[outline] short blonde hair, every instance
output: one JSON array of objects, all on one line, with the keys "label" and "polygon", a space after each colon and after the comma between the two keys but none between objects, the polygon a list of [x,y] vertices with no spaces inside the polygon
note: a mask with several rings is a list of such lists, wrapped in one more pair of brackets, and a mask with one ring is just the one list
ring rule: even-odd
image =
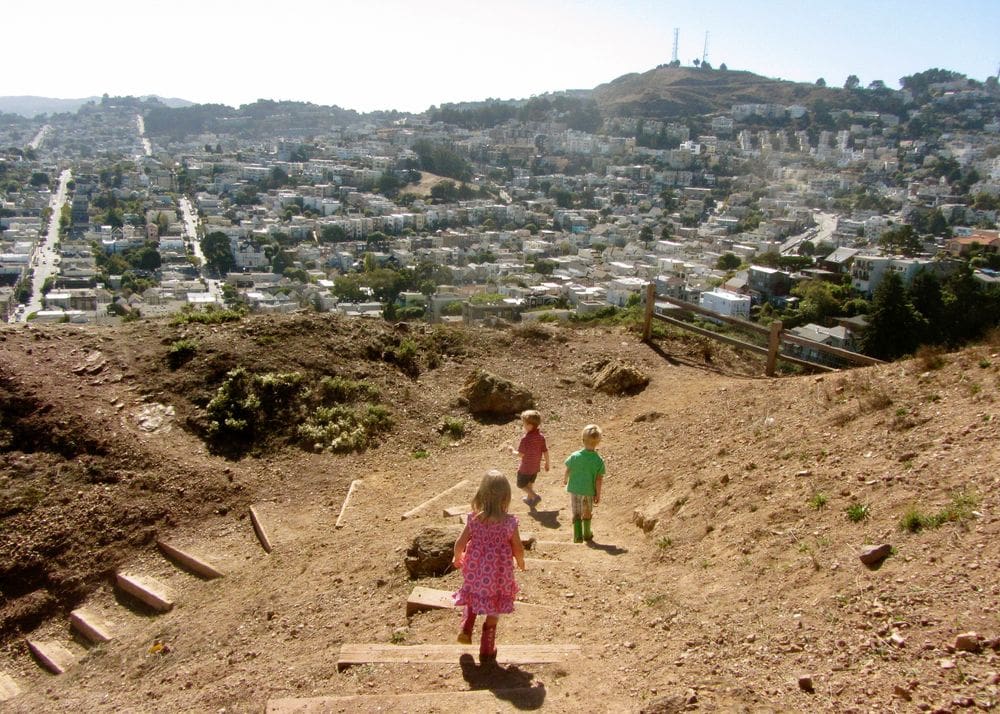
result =
[{"label": "short blonde hair", "polygon": [[541,422],[541,416],[539,412],[535,410],[525,410],[520,415],[521,420],[526,423],[538,427]]},{"label": "short blonde hair", "polygon": [[486,473],[481,481],[479,488],[472,501],[473,510],[478,514],[481,520],[500,521],[506,515],[511,499],[511,489],[508,479],[499,471],[494,469]]},{"label": "short blonde hair", "polygon": [[597,424],[589,424],[582,429],[582,440],[585,447],[590,448],[596,446],[600,441],[602,437],[602,430]]}]

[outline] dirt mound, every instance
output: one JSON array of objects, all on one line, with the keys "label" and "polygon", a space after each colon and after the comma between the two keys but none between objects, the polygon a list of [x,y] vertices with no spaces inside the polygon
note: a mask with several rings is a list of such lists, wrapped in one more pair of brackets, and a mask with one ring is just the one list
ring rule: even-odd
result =
[{"label": "dirt mound", "polygon": [[[550,328],[558,339],[538,339],[519,329],[467,330],[304,315],[253,317],[223,326],[146,320],[111,329],[65,325],[0,327],[0,668],[22,687],[4,710],[260,710],[268,699],[330,695],[390,698],[425,693],[531,691],[533,706],[552,711],[680,710],[827,711],[996,706],[1000,548],[999,355],[995,345],[850,372],[763,379],[763,363],[700,340],[670,334],[647,347],[629,330]],[[495,467],[513,475],[520,424],[477,419],[461,401],[462,386],[480,370],[524,388],[540,411],[554,469],[536,482],[543,501],[533,510],[514,500],[523,538],[534,538],[527,571],[518,575],[524,607],[501,619],[498,644],[579,644],[583,654],[557,664],[496,666],[369,664],[337,671],[335,654],[346,642],[428,646],[453,642],[458,619],[440,609],[407,617],[403,606],[413,585],[403,559],[421,529],[457,526],[442,510],[467,505],[482,472]],[[580,426],[601,424],[608,473],[590,547],[570,545],[560,462],[578,447]],[[177,592],[178,606],[158,616],[125,609],[110,581],[124,567],[163,579]],[[105,614],[117,629],[116,640],[89,650],[67,639],[65,618],[82,603]],[[612,396],[589,386],[581,365],[630,364],[650,381],[643,391]],[[162,537],[209,556],[227,576],[207,583],[174,570],[155,550]],[[81,659],[59,679],[43,673],[27,653],[23,637],[64,642]],[[213,435],[226,420],[254,425],[249,447],[226,451]],[[332,443],[362,424],[374,408],[385,426],[337,451]],[[247,517],[250,504],[268,526],[274,552],[261,550]],[[881,566],[869,570],[859,558],[867,546],[892,546]],[[454,591],[461,575],[451,572],[419,581],[429,588]],[[467,701],[441,699],[441,712],[468,711]],[[279,412],[254,405],[276,393],[285,400]],[[510,701],[492,697],[489,708],[513,712]],[[364,712],[374,698],[343,705]]]}]

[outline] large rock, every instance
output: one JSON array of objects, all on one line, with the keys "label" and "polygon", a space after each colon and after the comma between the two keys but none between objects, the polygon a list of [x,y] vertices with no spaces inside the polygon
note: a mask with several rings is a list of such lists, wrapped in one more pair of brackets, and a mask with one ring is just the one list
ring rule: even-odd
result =
[{"label": "large rock", "polygon": [[581,369],[584,377],[584,381],[597,390],[614,396],[635,394],[642,391],[648,384],[651,378],[634,365],[617,360],[602,360],[586,363]]},{"label": "large rock", "polygon": [[534,400],[531,393],[509,381],[477,369],[466,381],[460,393],[466,402],[471,414],[498,417],[512,417],[527,409],[534,408]]},{"label": "large rock", "polygon": [[404,563],[412,579],[428,577],[437,577],[445,574],[451,567],[454,550],[454,545],[460,533],[460,529],[446,529],[431,527],[426,527],[415,536],[404,558]]}]

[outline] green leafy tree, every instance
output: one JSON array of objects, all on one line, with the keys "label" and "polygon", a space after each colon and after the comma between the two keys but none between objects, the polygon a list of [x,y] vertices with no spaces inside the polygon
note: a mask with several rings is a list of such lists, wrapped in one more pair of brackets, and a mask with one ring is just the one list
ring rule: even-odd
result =
[{"label": "green leafy tree", "polygon": [[742,264],[742,260],[737,256],[731,252],[727,252],[717,258],[716,269],[728,271],[737,269]]},{"label": "green leafy tree", "polygon": [[913,352],[919,344],[920,335],[924,332],[924,319],[915,309],[909,299],[901,278],[898,273],[890,271],[883,278],[876,289],[873,298],[869,321],[862,343],[864,353],[880,359],[891,360]]},{"label": "green leafy tree", "polygon": [[322,243],[334,243],[343,242],[348,240],[346,233],[342,227],[335,225],[324,225],[320,233],[320,239]]},{"label": "green leafy tree", "polygon": [[913,227],[909,225],[900,225],[889,229],[882,233],[879,239],[879,243],[887,252],[900,254],[906,256],[912,256],[922,250],[922,245]]},{"label": "green leafy tree", "polygon": [[940,281],[934,273],[922,268],[914,277],[908,289],[910,299],[914,307],[926,321],[924,334],[921,335],[921,342],[927,344],[933,344],[941,342],[943,337],[944,298]]},{"label": "green leafy tree", "polygon": [[848,90],[853,90],[857,89],[860,85],[860,80],[857,75],[851,74],[847,78],[843,87]]},{"label": "green leafy tree", "polygon": [[231,271],[235,265],[235,260],[231,250],[229,237],[220,231],[215,231],[207,234],[200,243],[205,257],[206,266],[211,270],[221,275]]}]

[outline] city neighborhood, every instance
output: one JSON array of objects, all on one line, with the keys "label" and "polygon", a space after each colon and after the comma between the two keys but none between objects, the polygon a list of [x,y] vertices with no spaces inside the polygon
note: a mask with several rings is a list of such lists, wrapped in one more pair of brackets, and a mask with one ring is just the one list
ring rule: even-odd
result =
[{"label": "city neighborhood", "polygon": [[[908,284],[923,271],[944,280],[970,262],[975,282],[985,288],[1000,283],[997,222],[1000,205],[1000,125],[996,96],[963,80],[928,84],[922,104],[901,100],[906,114],[829,108],[823,123],[804,105],[742,104],[694,122],[613,117],[586,132],[551,111],[532,121],[515,118],[482,129],[463,126],[461,110],[360,120],[319,130],[297,131],[291,125],[268,136],[242,129],[183,134],[147,131],[144,102],[106,97],[71,114],[0,123],[4,191],[0,224],[0,309],[11,321],[104,322],[215,308],[281,312],[306,309],[350,315],[438,321],[581,319],[638,304],[651,282],[659,295],[699,305],[726,317],[785,317],[800,337],[853,351],[866,323],[864,310],[813,321],[800,308],[803,284],[823,282],[868,301],[888,273]],[[908,139],[900,125],[937,111],[960,116],[967,128]]]}]

